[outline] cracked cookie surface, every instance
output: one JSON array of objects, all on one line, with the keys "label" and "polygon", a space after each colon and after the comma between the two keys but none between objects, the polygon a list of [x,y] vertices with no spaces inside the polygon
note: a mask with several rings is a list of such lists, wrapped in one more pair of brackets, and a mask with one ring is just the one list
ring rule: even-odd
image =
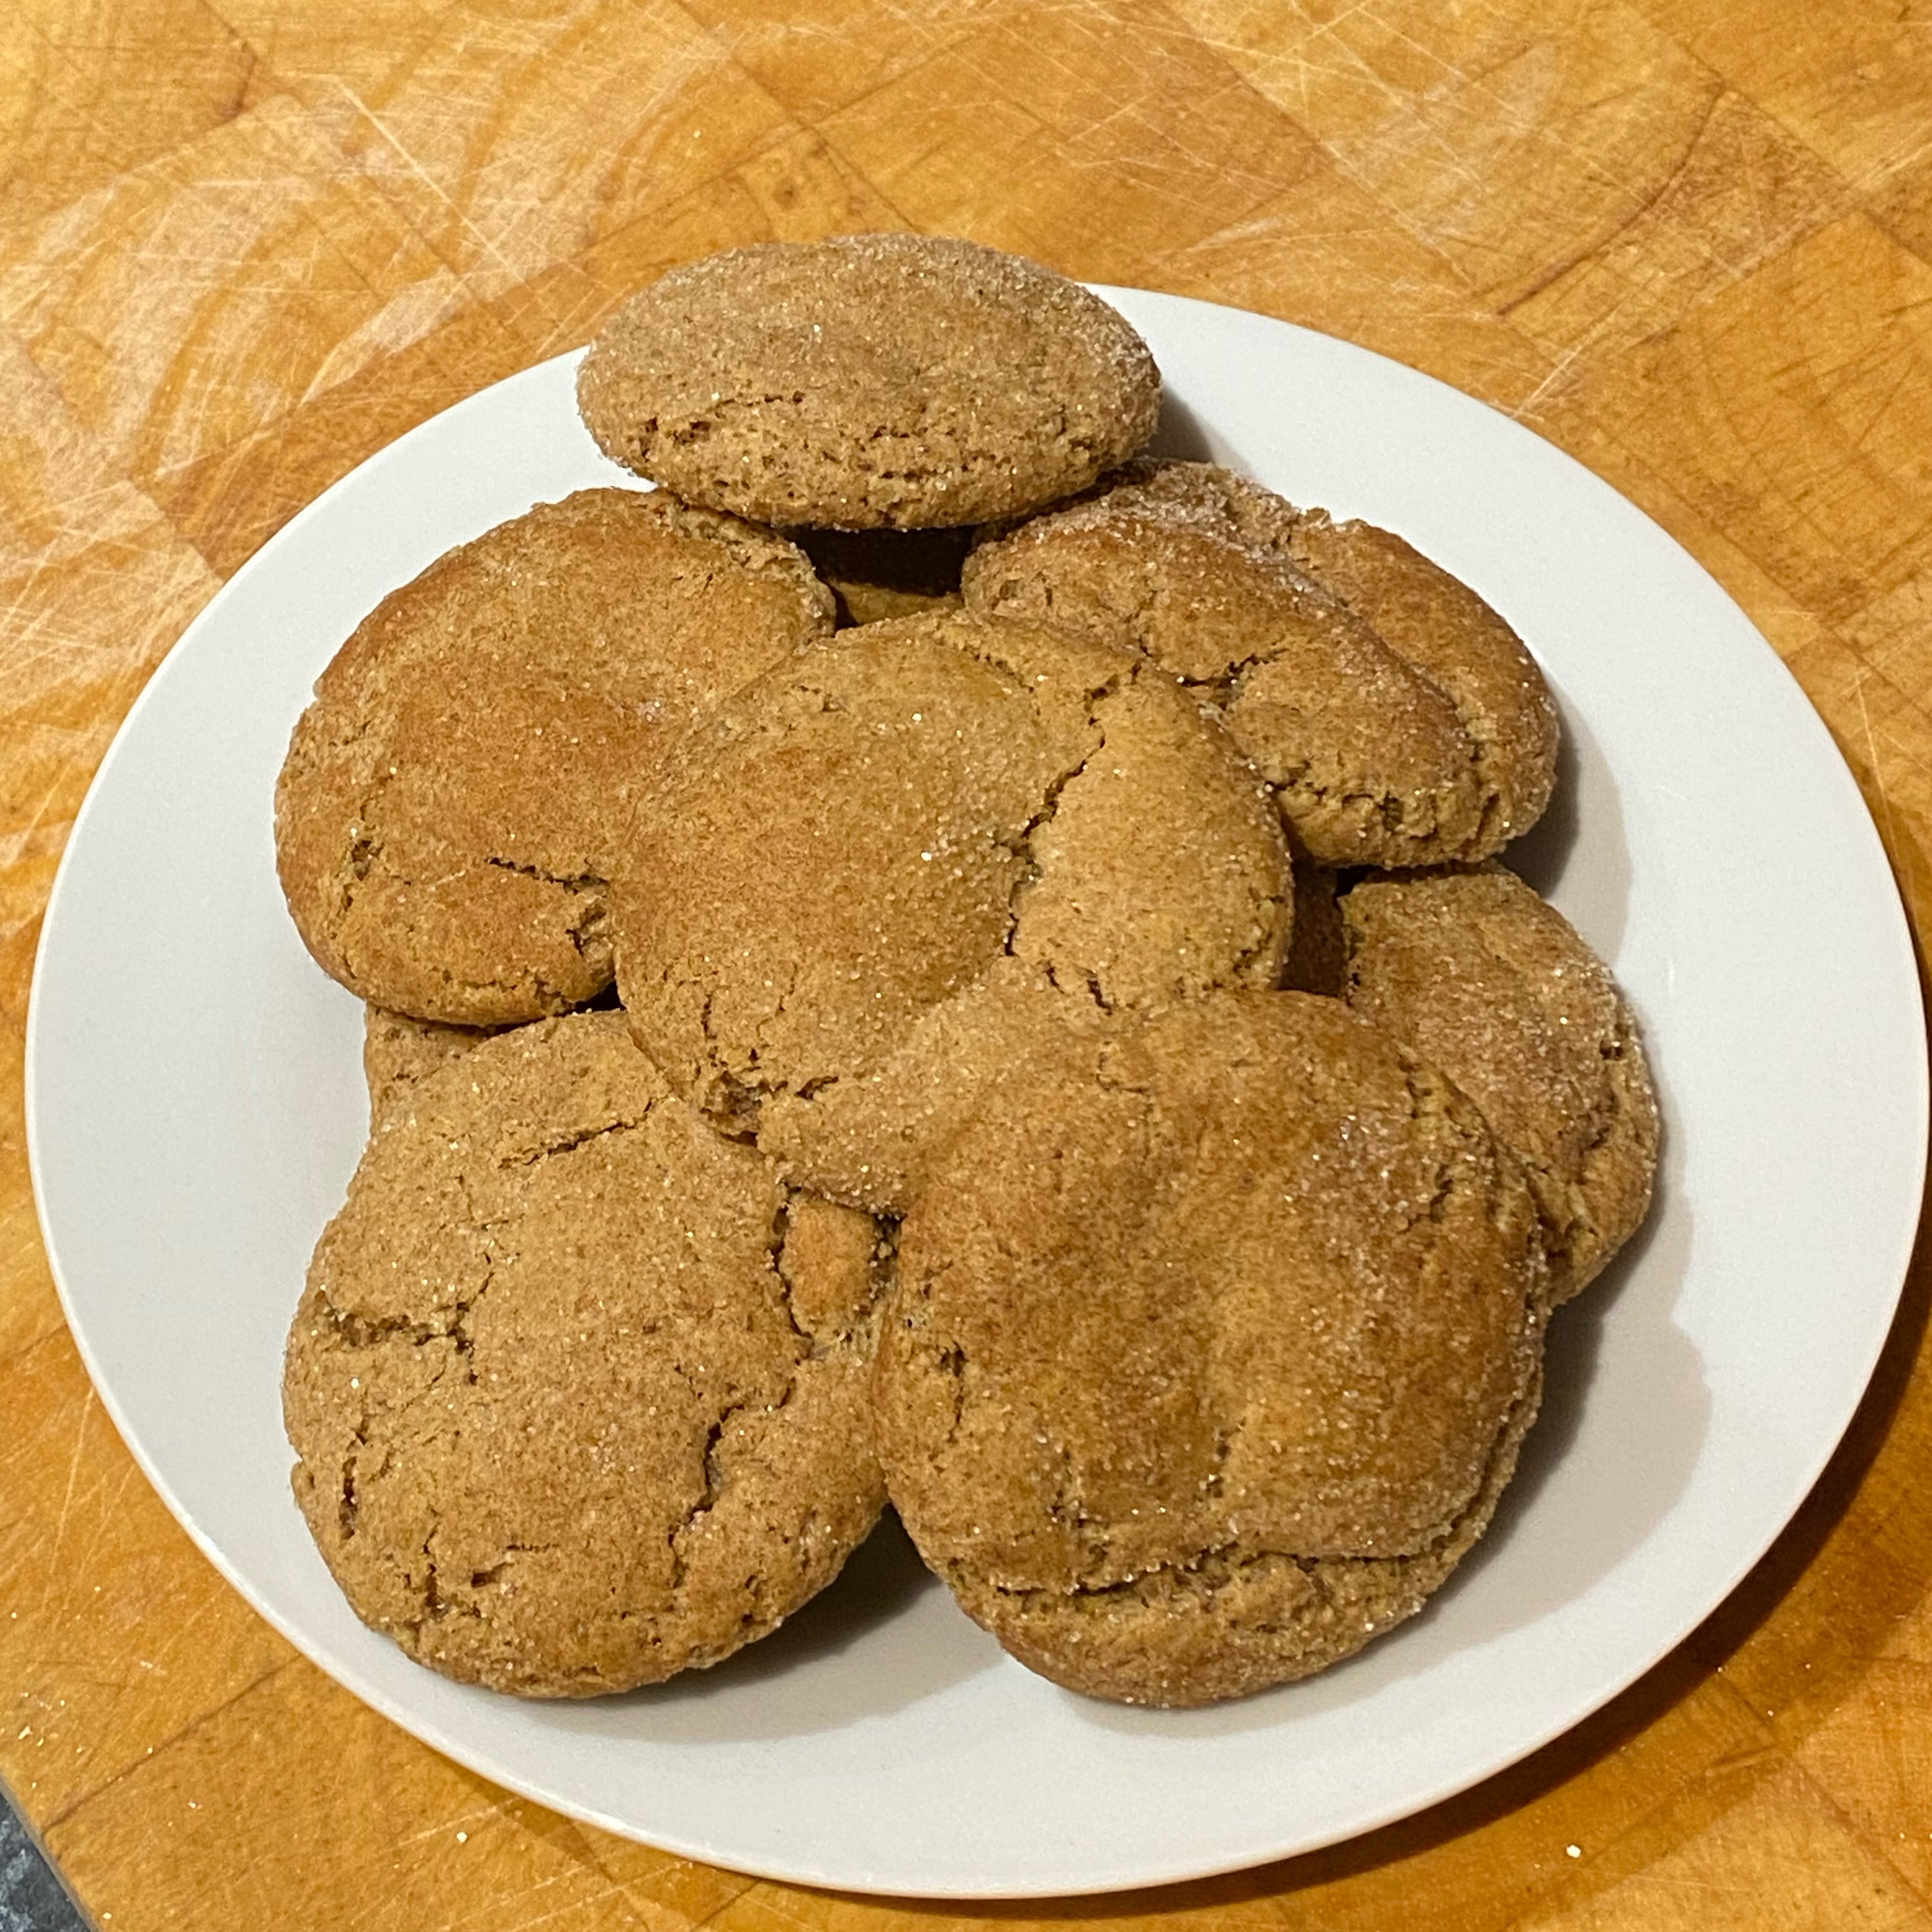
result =
[{"label": "cracked cookie surface", "polygon": [[832,601],[800,551],[772,534],[654,494],[604,488],[542,506],[448,553],[377,606],[317,680],[316,698],[296,726],[275,796],[278,868],[291,912],[308,950],[332,976],[374,1004],[423,1019],[468,1025],[499,1025],[563,1010],[594,997],[612,976],[607,886],[632,789],[693,720],[803,643],[830,634]]},{"label": "cracked cookie surface", "polygon": [[1559,914],[1514,874],[1496,865],[1478,870],[1360,881],[1342,899],[1348,1005],[1441,1066],[1477,1104],[1496,1133],[1524,1162],[1544,1216],[1555,1300],[1565,1300],[1592,1281],[1642,1222],[1650,1202],[1660,1137],[1657,1102],[1635,1020],[1610,972]]},{"label": "cracked cookie surface", "polygon": [[[794,658],[725,706],[689,740],[663,787],[643,801],[615,906],[620,992],[635,1036],[679,1093],[713,1115],[755,1128],[767,1102],[785,1104],[798,1154],[802,1112],[900,1064],[922,1024],[996,975],[1107,1013],[1142,1010],[1230,985],[1273,985],[1292,911],[1286,845],[1261,785],[1219,727],[1175,682],[1146,660],[1038,627],[991,622],[960,613],[863,626]],[[940,1054],[926,1057],[935,1080],[951,1077]]]},{"label": "cracked cookie surface", "polygon": [[362,1060],[373,1132],[393,1110],[406,1107],[420,1082],[501,1030],[418,1020],[372,1005],[365,1005]]},{"label": "cracked cookie surface", "polygon": [[613,1012],[543,1021],[479,1043],[418,1083],[385,1117],[317,1250],[289,1341],[283,1392],[296,1497],[324,1556],[358,1614],[420,1661],[452,1676],[534,1696],[582,1696],[622,1690],[715,1662],[770,1630],[833,1577],[883,1506],[866,1395],[885,1256],[871,1217],[795,1192],[755,1149],[720,1138],[668,1092]]},{"label": "cracked cookie surface", "polygon": [[1540,674],[1514,633],[1475,595],[1390,533],[1297,508],[1232,472],[1212,464],[1142,460],[1125,466],[1084,498],[982,542],[966,560],[962,580],[969,608],[1056,624],[1151,656],[1219,705],[1234,736],[1274,788],[1285,820],[1318,864],[1388,868],[1485,857],[1535,821],[1554,784],[1556,716]]},{"label": "cracked cookie surface", "polygon": [[578,399],[586,425],[608,455],[695,502],[773,524],[850,530],[950,526],[1022,513],[1082,488],[1147,442],[1159,415],[1160,379],[1150,353],[1124,317],[1079,285],[1029,260],[953,238],[878,232],[729,250],[676,268],[632,298],[602,330],[580,370]]},{"label": "cracked cookie surface", "polygon": [[1333,1000],[1292,993],[1234,993],[1184,1006],[1113,1039],[1070,1037],[988,1092],[904,1221],[876,1374],[879,1449],[892,1498],[920,1550],[968,1611],[1024,1662],[1071,1688],[1126,1702],[1189,1706],[1244,1694],[1324,1668],[1416,1610],[1485,1526],[1538,1402],[1546,1298],[1535,1206],[1520,1167],[1443,1074]]}]

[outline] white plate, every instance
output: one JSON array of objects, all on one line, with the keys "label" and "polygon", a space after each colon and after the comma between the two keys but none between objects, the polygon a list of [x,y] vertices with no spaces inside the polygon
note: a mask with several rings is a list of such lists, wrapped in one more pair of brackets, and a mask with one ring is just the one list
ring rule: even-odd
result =
[{"label": "white plate", "polygon": [[1730,1592],[1796,1508],[1852,1414],[1892,1318],[1917,1218],[1925,1150],[1924,1033],[1907,929],[1875,832],[1848,772],[1802,694],[1740,612],[1685,553],[1610,488],[1521,427],[1427,378],[1352,346],[1253,315],[1136,291],[1106,291],[1149,338],[1168,380],[1168,446],[1232,462],[1293,498],[1392,526],[1480,590],[1528,640],[1558,692],[1569,733],[1560,802],[1516,856],[1615,968],[1641,1016],[1665,1100],[1667,1142],[1658,1212],[1625,1262],[1555,1324],[1547,1408],[1490,1536],[1423,1617],[1314,1682],[1204,1712],[1153,1714],[1082,1701],[1008,1663],[889,1538],[778,1636],[708,1675],[592,1705],[533,1706],[438,1679],[357,1623],[330,1581],[291,1500],[278,1400],[280,1350],[313,1240],[339,1202],[364,1131],[358,1004],[308,962],[284,913],[272,866],[271,788],[314,676],[365,610],[446,548],[543,499],[619,478],[578,423],[567,357],[494,386],[422,426],[337,484],[236,574],[154,676],[111,750],[77,823],[50,905],[34,987],[27,1064],[30,1146],[44,1231],[70,1319],[102,1398],[148,1476],[202,1548],[265,1616],[340,1682],[448,1756],[544,1804],[679,1852],[754,1873],[855,1890],[960,1897],[1107,1890],[1228,1870],[1322,1845],[1414,1810],[1498,1769],[1574,1724],[1659,1659]]}]

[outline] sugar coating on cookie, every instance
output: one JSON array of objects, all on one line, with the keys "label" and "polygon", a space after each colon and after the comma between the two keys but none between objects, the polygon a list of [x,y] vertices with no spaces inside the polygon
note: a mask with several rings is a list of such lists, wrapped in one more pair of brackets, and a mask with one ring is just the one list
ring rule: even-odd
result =
[{"label": "sugar coating on cookie", "polygon": [[830,633],[832,600],[800,551],[772,534],[652,493],[604,488],[538,506],[445,555],[366,618],[317,681],[316,698],[296,726],[275,794],[278,870],[298,931],[323,968],[368,1000],[418,1018],[469,1026],[506,1024],[580,1005],[610,981],[607,884],[631,797],[674,739],[698,716],[802,644]]},{"label": "sugar coating on cookie", "polygon": [[1555,1300],[1565,1299],[1592,1280],[1642,1221],[1650,1202],[1660,1138],[1656,1100],[1636,1022],[1612,976],[1562,916],[1514,874],[1496,865],[1478,870],[1360,881],[1342,899],[1348,1005],[1440,1066],[1476,1102],[1496,1133],[1524,1162],[1544,1216]]},{"label": "sugar coating on cookie", "polygon": [[870,1217],[796,1193],[755,1149],[722,1138],[669,1094],[613,1012],[539,1022],[481,1043],[420,1082],[372,1137],[340,1210],[320,1240],[288,1344],[284,1394],[296,1497],[323,1556],[359,1616],[445,1675],[533,1696],[583,1696],[622,1690],[715,1662],[770,1630],[832,1578],[882,1507],[866,1400],[884,1257]]},{"label": "sugar coating on cookie", "polygon": [[1004,953],[954,994],[918,1013],[891,1048],[856,1072],[818,1087],[766,1094],[758,1113],[757,1142],[790,1176],[819,1192],[884,1216],[903,1216],[926,1189],[936,1164],[970,1118],[982,1090],[1071,1035],[1106,1036],[1134,1024],[1138,1009],[1104,1007],[1084,993],[1061,990],[1047,973],[1022,958]]},{"label": "sugar coating on cookie", "polygon": [[1076,284],[1028,259],[951,238],[882,232],[741,248],[676,268],[632,298],[602,330],[580,369],[578,399],[586,426],[607,454],[693,501],[766,522],[854,530],[957,526],[1023,512],[1081,489],[1148,442],[1159,415],[1160,376],[1145,344],[1119,313]]},{"label": "sugar coating on cookie", "polygon": [[372,1005],[365,1005],[362,1060],[373,1130],[394,1108],[406,1106],[419,1083],[502,1030],[460,1026],[416,1019]]},{"label": "sugar coating on cookie", "polygon": [[1142,461],[1124,466],[1083,499],[988,538],[968,558],[962,578],[968,607],[982,613],[1054,622],[1154,658],[1220,705],[1231,732],[1270,783],[1294,833],[1319,865],[1394,868],[1486,856],[1534,822],[1553,784],[1556,716],[1540,673],[1516,636],[1477,596],[1390,534],[1300,509],[1231,471],[1209,464]]},{"label": "sugar coating on cookie", "polygon": [[892,1500],[922,1553],[970,1613],[1025,1664],[1073,1689],[1134,1703],[1201,1704],[1309,1675],[1418,1610],[1485,1526],[1538,1400],[1545,1298],[1535,1204],[1519,1166],[1444,1076],[1335,1000],[1292,993],[1235,994],[1179,1006],[1124,1036],[1070,1040],[988,1090],[904,1221],[877,1371],[878,1444]]},{"label": "sugar coating on cookie", "polygon": [[1478,836],[1460,857],[1468,862],[1488,856],[1529,829],[1541,815],[1553,790],[1561,727],[1553,697],[1534,660],[1514,630],[1477,592],[1396,534],[1358,519],[1337,523],[1323,509],[1296,512],[1287,539],[1288,554],[1297,566],[1450,694],[1470,738],[1484,802]]},{"label": "sugar coating on cookie", "polygon": [[890,1064],[926,1016],[1010,959],[1032,980],[1106,1011],[1142,1010],[1229,985],[1273,985],[1292,910],[1285,844],[1262,788],[1219,727],[1174,680],[1145,660],[1041,628],[988,622],[961,613],[862,626],[797,656],[740,695],[692,736],[663,788],[644,800],[615,902],[620,994],[637,1038],[682,1096],[748,1128],[775,1096],[805,1106]]}]

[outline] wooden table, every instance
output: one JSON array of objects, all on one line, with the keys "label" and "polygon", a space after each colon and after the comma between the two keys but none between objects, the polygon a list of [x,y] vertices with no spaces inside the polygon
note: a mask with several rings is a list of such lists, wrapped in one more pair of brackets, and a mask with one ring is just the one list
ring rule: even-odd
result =
[{"label": "wooden table", "polygon": [[[89,774],[145,676],[224,578],[295,510],[381,443],[482,384],[586,338],[622,294],[674,262],[731,244],[883,226],[956,232],[1040,255],[1073,274],[1211,297],[1310,323],[1414,364],[1515,414],[1624,490],[1702,560],[1764,629],[1823,713],[1862,784],[1920,929],[1932,887],[1932,9],[1919,0],[10,0],[0,40],[0,1771],[104,1927],[135,1928],[720,1928],[876,1932],[959,1912],[815,1894],[706,1869],[568,1823],[450,1766],[356,1703],[274,1636],[203,1562],[140,1477],[88,1388],[47,1277],[23,1161],[18,1060],[39,912]],[[1932,1928],[1932,1388],[1922,1264],[1868,1399],[1819,1490],[1757,1572],[1683,1648],[1574,1734],[1464,1797],[1363,1840],[1244,1875],[1141,1897],[976,1914],[1336,1928]]]}]

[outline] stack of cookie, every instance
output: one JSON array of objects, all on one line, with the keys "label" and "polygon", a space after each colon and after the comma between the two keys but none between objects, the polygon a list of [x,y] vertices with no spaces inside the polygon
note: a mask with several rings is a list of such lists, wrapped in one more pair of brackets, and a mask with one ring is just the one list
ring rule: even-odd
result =
[{"label": "stack of cookie", "polygon": [[276,800],[278,864],[293,917],[316,960],[367,1001],[372,1135],[343,1210],[322,1235],[290,1340],[284,1392],[298,1500],[357,1612],[434,1668],[527,1695],[595,1695],[715,1661],[770,1629],[832,1577],[888,1499],[964,1608],[1030,1666],[1091,1695],[1169,1706],[1232,1696],[1318,1670],[1419,1608],[1486,1526],[1536,1408],[1548,1311],[1600,1270],[1648,1206],[1657,1115],[1630,1017],[1602,964],[1494,855],[1543,811],[1556,771],[1556,714],[1528,652],[1481,600],[1393,536],[1294,506],[1214,466],[1148,460],[1160,382],[1146,346],[1112,309],[1048,270],[964,242],[879,235],[734,252],[671,273],[618,314],[583,364],[579,402],[599,445],[659,488],[583,491],[454,550],[378,607],[326,671],[294,736]]}]

